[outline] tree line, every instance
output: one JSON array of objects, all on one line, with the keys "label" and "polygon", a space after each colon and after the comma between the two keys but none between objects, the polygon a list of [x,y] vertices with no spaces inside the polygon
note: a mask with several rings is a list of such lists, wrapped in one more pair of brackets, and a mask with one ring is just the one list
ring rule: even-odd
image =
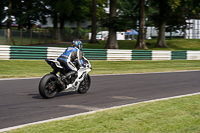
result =
[{"label": "tree line", "polygon": [[[186,19],[198,19],[200,15],[200,1],[194,0],[127,0],[55,0],[30,0],[32,1],[24,0],[0,0],[0,21],[4,20],[7,15],[7,28],[9,29],[11,26],[12,16],[14,16],[18,25],[19,30],[20,29],[25,26],[29,29],[31,29],[33,24],[38,21],[44,24],[46,23],[46,17],[49,16],[53,19],[53,30],[61,29],[62,32],[65,27],[64,25],[66,21],[70,21],[77,22],[77,27],[82,29],[81,25],[83,21],[92,21],[91,28],[92,36],[90,42],[92,43],[96,43],[96,37],[97,27],[108,27],[109,35],[106,47],[107,48],[117,49],[118,47],[116,36],[116,31],[124,31],[128,29],[135,29],[139,26],[139,36],[138,34],[136,49],[147,49],[145,42],[145,26],[156,26],[159,32],[156,47],[167,47],[165,39],[165,31],[173,31],[179,29],[186,30],[187,26]],[[107,13],[105,8],[109,7],[109,13]],[[0,29],[2,26],[0,22]]]}]

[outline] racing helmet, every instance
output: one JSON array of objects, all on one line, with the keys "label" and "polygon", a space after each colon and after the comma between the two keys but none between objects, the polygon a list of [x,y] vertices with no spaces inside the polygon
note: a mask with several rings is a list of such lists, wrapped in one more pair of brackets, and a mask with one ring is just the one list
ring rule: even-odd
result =
[{"label": "racing helmet", "polygon": [[82,42],[80,40],[76,39],[74,39],[72,43],[72,45],[80,49],[81,51],[82,49]]}]

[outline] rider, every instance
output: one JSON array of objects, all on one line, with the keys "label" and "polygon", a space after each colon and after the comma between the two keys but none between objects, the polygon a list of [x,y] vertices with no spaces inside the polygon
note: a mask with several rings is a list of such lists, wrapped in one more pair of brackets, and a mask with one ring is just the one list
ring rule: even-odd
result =
[{"label": "rider", "polygon": [[56,59],[62,64],[60,65],[64,66],[67,71],[69,71],[65,76],[65,77],[69,77],[71,75],[76,74],[79,68],[82,67],[86,67],[86,64],[84,64],[88,61],[86,60],[88,59],[84,58],[83,53],[81,50],[82,50],[82,42],[80,40],[76,39],[72,41],[72,47],[68,47],[63,54],[62,54]]}]

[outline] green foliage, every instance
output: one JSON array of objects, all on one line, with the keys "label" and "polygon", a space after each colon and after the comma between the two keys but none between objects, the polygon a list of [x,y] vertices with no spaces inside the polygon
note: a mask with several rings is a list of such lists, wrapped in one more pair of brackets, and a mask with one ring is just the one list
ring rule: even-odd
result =
[{"label": "green foliage", "polygon": [[89,14],[89,8],[90,8],[89,4],[90,4],[89,0],[73,0],[71,1],[74,6],[74,8],[71,13],[70,18],[71,21],[82,21],[87,20],[87,14]]},{"label": "green foliage", "polygon": [[[106,27],[109,27],[109,25],[113,25],[116,30],[119,31],[124,31],[130,29],[136,29],[138,27],[137,22],[139,19],[139,1],[137,0],[118,0],[118,3],[117,7],[118,11],[117,15],[116,20],[111,23],[108,23],[108,17],[103,18],[103,20],[101,22],[102,25]],[[154,25],[153,21],[154,22],[150,16],[153,14],[158,13],[158,9],[153,6],[149,6],[149,3],[152,3],[148,1],[148,3],[145,8],[146,15],[147,21],[145,22],[146,26],[152,26]]]},{"label": "green foliage", "polygon": [[70,16],[74,8],[74,6],[72,2],[70,1],[72,0],[58,0],[56,1],[55,10],[59,13],[61,14],[59,15]]},{"label": "green foliage", "polygon": [[180,6],[180,4],[181,0],[168,0],[169,7],[170,5],[173,11],[176,11],[174,10]]},{"label": "green foliage", "polygon": [[186,9],[191,8],[192,8],[191,13],[192,11],[195,15],[199,10],[200,2],[197,0],[168,0],[168,3],[172,10],[174,11],[178,9],[178,7],[179,9],[181,5],[182,8],[188,8]]},{"label": "green foliage", "polygon": [[156,8],[152,6],[146,6],[145,8],[145,12],[147,20],[145,22],[145,26],[155,26],[154,20],[152,20],[152,17],[150,16],[152,16],[159,13],[159,10]]},{"label": "green foliage", "polygon": [[[191,0],[163,0],[162,3],[157,0],[153,0],[155,1],[150,1],[149,4],[152,7],[156,9],[159,9],[159,14],[158,12],[153,14],[150,14],[150,20],[152,20],[155,26],[158,27],[160,23],[164,21],[169,27],[166,30],[171,32],[176,30],[180,30],[180,28],[183,32],[186,27],[186,19],[197,19],[198,17],[197,12],[195,15],[195,11],[199,11],[198,10],[194,4],[194,3],[198,5],[200,4],[200,2],[199,1]],[[160,6],[160,10],[159,8]]]},{"label": "green foliage", "polygon": [[[72,16],[72,20],[78,21],[91,20],[92,18],[92,0],[73,0],[73,3],[76,7],[73,12],[71,16]],[[97,20],[99,20],[101,18],[105,17],[106,13],[105,14],[105,9],[104,9],[107,5],[107,0],[97,0]]]},{"label": "green foliage", "polygon": [[[101,20],[100,19],[105,17],[107,15],[104,8],[108,6],[108,0],[97,0],[97,20]],[[92,1],[90,0],[91,2],[92,4]],[[91,15],[90,14],[90,16],[91,16]]]},{"label": "green foliage", "polygon": [[[45,25],[45,15],[51,15],[54,20],[57,19],[55,15],[56,13],[58,16],[58,18],[64,18],[65,20],[76,21],[80,21],[91,20],[92,0],[56,0],[58,1],[52,0],[31,0],[33,1],[12,0],[12,15],[15,16],[17,22],[20,26],[24,25],[25,26],[29,26],[29,27],[37,21],[43,22]],[[99,20],[101,16],[103,18],[106,14],[105,13],[104,7],[107,6],[107,0],[97,0],[98,4],[97,9],[97,15]],[[1,12],[0,14],[0,18],[1,22],[5,17],[6,13],[5,15],[4,7],[8,5],[8,1],[4,0],[0,0],[0,10]]]},{"label": "green foliage", "polygon": [[88,36],[87,32],[88,34],[91,30],[84,29],[80,28],[77,28],[73,30],[72,35],[76,38],[74,38],[75,40],[78,36],[79,39],[88,39],[88,38],[87,34]]},{"label": "green foliage", "polygon": [[44,3],[39,0],[33,0],[30,2],[26,1],[16,0],[15,1],[13,0],[12,3],[12,13],[10,13],[14,16],[15,16],[17,22],[22,28],[22,24],[24,26],[28,26],[29,28],[30,30],[30,28],[34,23],[38,21],[42,21],[42,19],[44,16],[46,11],[47,11],[45,6]]},{"label": "green foliage", "polygon": [[104,21],[104,27],[105,26],[109,27],[109,25],[112,25],[116,30],[117,31],[124,31],[130,29],[135,29],[137,27],[136,23],[138,19],[139,15],[139,10],[138,1],[136,0],[118,0],[117,10],[118,8],[118,10],[116,19],[111,23],[105,23],[107,21]]},{"label": "green foliage", "polygon": [[4,9],[4,6],[6,6],[6,0],[1,0],[0,3],[0,27],[1,29],[1,24],[4,19],[6,15],[6,13]]}]

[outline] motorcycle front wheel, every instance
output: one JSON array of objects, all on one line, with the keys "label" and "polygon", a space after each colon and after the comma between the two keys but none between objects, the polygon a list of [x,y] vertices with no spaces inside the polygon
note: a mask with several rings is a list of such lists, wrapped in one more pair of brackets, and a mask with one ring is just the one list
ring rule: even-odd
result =
[{"label": "motorcycle front wheel", "polygon": [[91,79],[89,74],[87,74],[87,75],[82,82],[81,82],[77,91],[78,91],[78,93],[84,94],[85,93],[89,90],[91,82]]},{"label": "motorcycle front wheel", "polygon": [[53,74],[49,74],[45,75],[40,81],[39,86],[39,92],[42,97],[46,99],[52,98],[55,97],[56,93],[57,95],[57,89],[58,91],[56,83],[57,79],[57,77]]}]

